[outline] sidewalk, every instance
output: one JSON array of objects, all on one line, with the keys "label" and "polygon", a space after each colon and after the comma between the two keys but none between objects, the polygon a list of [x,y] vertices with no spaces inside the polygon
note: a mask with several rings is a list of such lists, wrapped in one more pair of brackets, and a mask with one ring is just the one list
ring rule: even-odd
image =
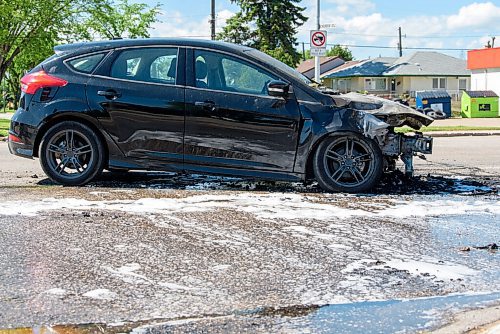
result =
[{"label": "sidewalk", "polygon": [[459,126],[482,127],[500,127],[500,117],[496,118],[450,118],[442,120],[435,120],[430,126]]},{"label": "sidewalk", "polygon": [[14,113],[4,113],[0,111],[0,119],[11,119],[13,114]]}]

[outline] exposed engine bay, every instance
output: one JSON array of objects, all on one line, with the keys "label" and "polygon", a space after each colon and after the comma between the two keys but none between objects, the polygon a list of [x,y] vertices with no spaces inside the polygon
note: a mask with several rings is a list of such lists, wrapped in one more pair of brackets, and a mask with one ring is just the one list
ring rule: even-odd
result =
[{"label": "exposed engine bay", "polygon": [[[349,93],[347,94],[332,96],[337,106],[341,107],[345,107],[363,112],[359,114],[362,119],[358,121],[363,125],[363,133],[364,135],[377,141],[381,149],[385,159],[385,169],[389,171],[396,169],[396,160],[400,157],[405,166],[405,170],[406,174],[413,175],[413,157],[419,153],[426,154],[431,154],[433,141],[431,137],[425,136],[419,131],[422,127],[430,125],[433,121],[433,119],[409,107],[393,101],[374,96],[363,95],[356,93]],[[394,129],[403,126],[408,126],[416,131],[413,135],[409,135],[394,132]]]}]

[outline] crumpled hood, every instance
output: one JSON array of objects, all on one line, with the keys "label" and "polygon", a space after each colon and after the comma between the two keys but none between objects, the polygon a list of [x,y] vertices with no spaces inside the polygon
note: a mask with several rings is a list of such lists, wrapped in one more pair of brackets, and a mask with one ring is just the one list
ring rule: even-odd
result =
[{"label": "crumpled hood", "polygon": [[374,96],[355,93],[348,93],[335,96],[332,96],[337,106],[350,108],[367,112],[383,120],[391,126],[398,127],[406,125],[418,131],[423,126],[429,126],[433,121],[433,119],[409,107],[393,101]]}]

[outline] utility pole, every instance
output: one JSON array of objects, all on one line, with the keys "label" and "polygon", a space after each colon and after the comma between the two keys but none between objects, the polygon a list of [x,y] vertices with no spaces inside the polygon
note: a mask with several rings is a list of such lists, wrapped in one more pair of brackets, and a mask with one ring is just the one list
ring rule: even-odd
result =
[{"label": "utility pole", "polygon": [[[319,56],[315,56],[315,81],[318,83],[320,83],[320,58]],[[320,30],[320,0],[317,0],[317,24],[316,29],[319,30]]]},{"label": "utility pole", "polygon": [[402,45],[402,31],[400,26],[398,30],[399,32],[399,42],[398,46],[399,50],[399,56],[401,57],[403,56]]},{"label": "utility pole", "polygon": [[302,49],[303,59],[305,62],[306,58],[305,45],[305,44],[306,43],[302,42]]},{"label": "utility pole", "polygon": [[211,17],[210,21],[211,27],[211,39],[214,40],[216,39],[215,26],[216,21],[215,16],[215,0],[211,0]]}]

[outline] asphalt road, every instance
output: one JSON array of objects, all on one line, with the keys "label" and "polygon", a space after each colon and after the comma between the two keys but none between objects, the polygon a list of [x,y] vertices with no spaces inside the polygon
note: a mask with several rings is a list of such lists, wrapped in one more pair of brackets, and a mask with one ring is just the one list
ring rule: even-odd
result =
[{"label": "asphalt road", "polygon": [[453,314],[465,308],[489,305],[500,300],[500,259],[494,250],[473,248],[499,242],[500,202],[497,187],[500,182],[500,136],[436,138],[434,155],[416,162],[417,175],[434,174],[436,178],[422,180],[421,185],[443,183],[439,193],[432,193],[432,187],[405,193],[406,185],[400,184],[397,192],[381,190],[378,195],[323,194],[314,186],[262,183],[194,175],[177,176],[161,173],[133,173],[117,176],[106,172],[100,181],[83,188],[70,188],[54,185],[44,177],[38,162],[14,157],[7,153],[6,142],[0,144],[0,333],[22,333],[21,329],[46,325],[56,332],[128,332],[135,328],[139,332],[326,332],[412,332],[441,325]]}]

